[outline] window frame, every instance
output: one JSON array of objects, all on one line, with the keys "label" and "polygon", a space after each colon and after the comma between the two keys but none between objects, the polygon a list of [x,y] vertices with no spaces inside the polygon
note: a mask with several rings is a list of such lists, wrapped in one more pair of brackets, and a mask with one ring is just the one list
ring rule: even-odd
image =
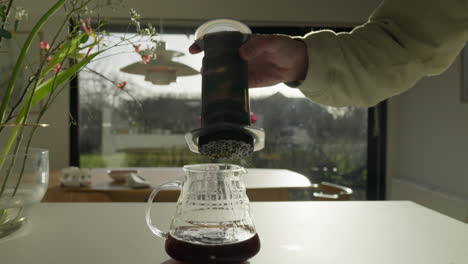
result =
[{"label": "window frame", "polygon": [[[375,106],[368,108],[367,137],[367,163],[366,200],[385,200],[386,196],[386,153],[387,103],[384,101]],[[70,126],[69,131],[70,137],[69,141],[70,149],[69,156],[70,166],[80,166],[79,137],[79,92],[78,75],[70,81],[69,105],[70,107]],[[313,30],[328,29],[338,32],[344,32],[349,31],[353,28],[294,26],[287,26],[283,27],[271,26],[252,26],[251,28],[253,33],[266,34],[273,34],[298,35],[302,36]],[[164,33],[193,34],[197,28],[193,26],[168,26],[164,25]],[[105,28],[108,32],[123,32],[128,29],[126,25],[114,24],[116,25],[110,25]]]}]

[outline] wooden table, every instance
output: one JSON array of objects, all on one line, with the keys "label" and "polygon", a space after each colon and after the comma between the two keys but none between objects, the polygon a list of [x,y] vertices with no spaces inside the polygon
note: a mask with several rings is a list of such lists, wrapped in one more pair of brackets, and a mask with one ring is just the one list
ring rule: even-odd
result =
[{"label": "wooden table", "polygon": [[[138,189],[133,189],[123,184],[115,183],[105,172],[109,169],[99,168],[91,170],[92,178],[92,183],[90,187],[84,188],[64,188],[59,186],[61,174],[60,170],[50,172],[50,179],[48,191],[43,200],[45,202],[143,202],[148,198],[152,188]],[[288,190],[293,188],[297,189],[304,188],[310,188],[312,185],[308,178],[301,174],[289,170],[281,169],[247,169],[248,173],[244,177],[244,181],[247,189],[247,193],[251,201],[288,201]],[[166,168],[138,168],[141,175],[151,182],[152,187],[183,177],[183,172],[181,168]],[[178,190],[172,191],[163,191],[159,193],[156,199],[157,201],[172,202],[176,201],[179,194]]]},{"label": "wooden table", "polygon": [[[249,264],[337,264],[341,263],[380,264],[468,264],[468,225],[411,202],[400,201],[396,202],[387,202],[273,202],[251,203],[251,210],[262,245],[259,254],[250,260]],[[0,241],[1,264],[57,264],[61,263],[74,264],[127,264],[131,263],[146,264],[168,264],[173,263],[164,251],[163,240],[152,234],[144,222],[144,203],[43,203],[33,208],[31,221],[19,233]],[[155,203],[153,220],[163,228],[167,228],[174,211],[174,203]]]}]

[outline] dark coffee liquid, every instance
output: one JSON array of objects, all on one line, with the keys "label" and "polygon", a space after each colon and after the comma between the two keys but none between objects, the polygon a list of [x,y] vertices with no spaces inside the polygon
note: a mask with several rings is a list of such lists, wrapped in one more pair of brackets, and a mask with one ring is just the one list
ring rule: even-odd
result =
[{"label": "dark coffee liquid", "polygon": [[180,261],[190,263],[241,263],[256,255],[260,249],[260,241],[258,236],[256,233],[253,237],[242,242],[223,245],[201,245],[178,240],[169,235],[165,243],[165,249],[168,255],[174,259]]}]

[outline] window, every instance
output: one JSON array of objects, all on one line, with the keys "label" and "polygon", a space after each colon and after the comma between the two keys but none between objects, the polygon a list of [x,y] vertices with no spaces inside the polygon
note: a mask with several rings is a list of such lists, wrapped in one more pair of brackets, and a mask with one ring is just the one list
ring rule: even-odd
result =
[{"label": "window", "polygon": [[[156,85],[146,80],[148,76],[121,72],[121,68],[141,60],[131,44],[120,46],[110,54],[102,54],[99,59],[80,73],[77,79],[78,86],[77,103],[72,103],[72,112],[77,112],[78,127],[72,127],[72,163],[85,167],[178,167],[188,164],[210,162],[205,157],[189,152],[184,139],[184,134],[199,127],[201,75],[178,77],[177,82],[169,85]],[[384,198],[376,189],[382,190],[382,157],[376,158],[381,151],[381,139],[375,141],[373,118],[378,116],[374,109],[348,107],[335,108],[319,105],[304,97],[300,90],[277,84],[273,87],[250,89],[250,103],[257,120],[254,126],[262,128],[266,131],[266,149],[254,153],[252,157],[234,162],[246,167],[289,169],[307,176],[314,182],[326,181],[351,187],[355,192],[355,199]],[[188,55],[187,48],[194,40],[194,35],[172,32],[158,36],[167,44],[166,49],[182,52],[187,55],[173,58],[172,60],[200,70],[203,54]],[[253,28],[254,32],[304,35],[311,28],[273,28]],[[107,44],[118,41],[123,34],[115,30],[104,40]],[[113,83],[103,79],[96,72],[115,82],[127,81],[126,89],[121,90]],[[291,192],[293,199],[309,199],[307,192]],[[369,177],[369,168],[375,172]],[[80,153],[74,159],[73,153]]]}]

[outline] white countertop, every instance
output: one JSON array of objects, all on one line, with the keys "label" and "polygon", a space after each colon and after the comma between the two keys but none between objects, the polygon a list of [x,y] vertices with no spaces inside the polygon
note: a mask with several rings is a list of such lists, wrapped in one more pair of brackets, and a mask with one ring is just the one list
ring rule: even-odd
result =
[{"label": "white countertop", "polygon": [[[320,264],[340,264],[344,263],[369,264],[468,264],[468,225],[411,202],[387,202],[298,202],[252,203],[252,213],[262,245],[259,254],[248,261],[252,264],[295,263]],[[95,264],[163,264],[175,263],[164,253],[163,240],[153,235],[146,226],[144,219],[144,203],[42,203],[33,208],[33,217],[21,232],[11,237],[0,239],[0,264],[76,264],[80,263]],[[154,204],[153,213],[155,222],[167,228],[174,209],[174,203]]]}]

